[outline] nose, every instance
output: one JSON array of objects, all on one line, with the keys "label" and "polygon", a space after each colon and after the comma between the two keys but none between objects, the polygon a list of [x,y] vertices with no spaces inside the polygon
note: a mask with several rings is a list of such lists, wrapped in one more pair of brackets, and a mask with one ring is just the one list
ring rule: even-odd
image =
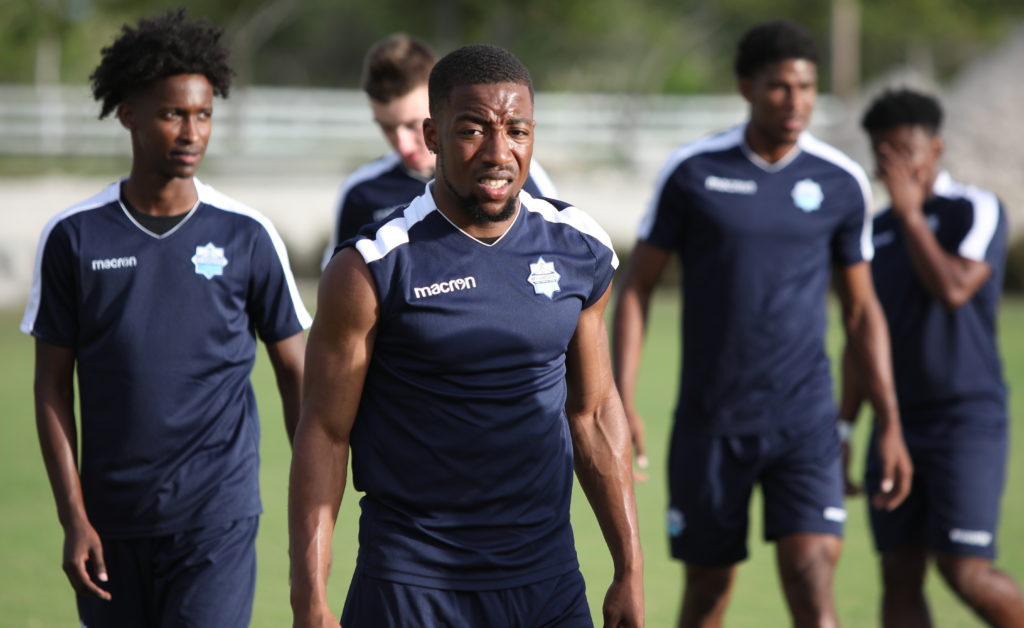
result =
[{"label": "nose", "polygon": [[425,149],[425,145],[422,133],[419,129],[411,129],[402,127],[396,130],[396,149],[400,155],[409,156],[422,151]]},{"label": "nose", "polygon": [[193,143],[197,140],[199,135],[198,122],[195,116],[187,115],[182,118],[182,123],[179,129],[178,141],[184,144],[189,144]]},{"label": "nose", "polygon": [[487,163],[498,165],[509,163],[512,159],[512,141],[504,130],[498,130],[486,134],[481,149],[481,155]]}]

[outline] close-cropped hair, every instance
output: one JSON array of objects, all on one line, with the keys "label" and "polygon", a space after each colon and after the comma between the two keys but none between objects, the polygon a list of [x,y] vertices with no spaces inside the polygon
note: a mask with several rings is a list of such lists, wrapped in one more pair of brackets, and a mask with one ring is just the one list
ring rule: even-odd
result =
[{"label": "close-cropped hair", "polygon": [[943,120],[943,110],[938,100],[932,96],[906,88],[887,90],[875,99],[864,114],[861,123],[863,129],[869,133],[874,133],[902,126],[919,126],[931,135],[938,133]]},{"label": "close-cropped hair", "polygon": [[534,95],[532,80],[528,70],[522,62],[510,52],[500,47],[484,44],[473,44],[458,49],[445,56],[434,66],[429,79],[429,96],[431,117],[436,117],[441,103],[446,103],[453,89],[460,86],[502,83],[508,82],[526,86],[529,90],[531,101]]},{"label": "close-cropped hair", "polygon": [[818,47],[812,36],[800,26],[790,21],[778,20],[759,24],[749,29],[741,39],[738,45],[734,68],[737,76],[741,78],[750,78],[766,66],[783,61],[794,59],[802,59],[817,64],[819,57]]},{"label": "close-cropped hair", "polygon": [[423,42],[403,34],[395,34],[373,45],[364,58],[361,83],[363,91],[373,100],[386,104],[409,93],[418,87],[427,84],[431,70],[437,60],[434,52]]},{"label": "close-cropped hair", "polygon": [[140,19],[135,26],[124,25],[118,38],[109,46],[101,50],[101,61],[90,77],[94,98],[101,102],[100,118],[105,117],[129,96],[147,88],[154,82],[167,77],[185,74],[202,74],[209,80],[215,95],[227,97],[234,73],[228,62],[228,50],[221,42],[223,31],[202,20],[188,20],[184,9],[176,9],[161,16]]}]

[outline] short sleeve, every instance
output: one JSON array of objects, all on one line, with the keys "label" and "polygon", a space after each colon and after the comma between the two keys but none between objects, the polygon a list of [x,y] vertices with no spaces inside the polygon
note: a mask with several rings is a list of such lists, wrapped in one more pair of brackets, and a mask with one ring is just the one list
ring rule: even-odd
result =
[{"label": "short sleeve", "polygon": [[861,176],[851,176],[846,198],[850,199],[848,203],[844,203],[844,216],[832,240],[832,255],[833,263],[842,266],[851,266],[863,261],[871,261],[875,253],[872,240],[873,224],[871,209],[872,204],[870,187],[865,178]]},{"label": "short sleeve", "polygon": [[38,260],[29,301],[21,329],[39,339],[59,346],[73,348],[77,345],[79,325],[77,302],[76,257],[66,221],[56,224],[42,235],[39,246]]},{"label": "short sleeve", "polygon": [[285,339],[309,327],[311,319],[301,300],[290,267],[286,250],[282,241],[272,226],[262,225],[257,229],[252,249],[249,314],[260,338],[265,342],[271,343]]},{"label": "short sleeve", "polygon": [[682,247],[687,202],[682,183],[684,172],[681,165],[662,172],[655,187],[655,194],[647,209],[638,229],[638,239],[665,251],[676,250]]}]

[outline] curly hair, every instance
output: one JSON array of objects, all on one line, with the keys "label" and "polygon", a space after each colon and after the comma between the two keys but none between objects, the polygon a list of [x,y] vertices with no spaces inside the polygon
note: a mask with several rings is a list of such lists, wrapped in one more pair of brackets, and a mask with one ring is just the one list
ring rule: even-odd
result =
[{"label": "curly hair", "polygon": [[937,99],[926,94],[904,88],[897,90],[888,90],[874,100],[862,118],[861,127],[870,134],[901,126],[919,126],[931,135],[935,135],[940,129],[943,119],[943,111]]},{"label": "curly hair", "polygon": [[409,93],[422,85],[427,84],[430,72],[436,61],[435,55],[425,43],[403,34],[395,34],[373,45],[364,59],[362,75],[362,88],[371,99],[386,104]]},{"label": "curly hair", "polygon": [[492,45],[482,44],[473,44],[458,49],[443,57],[434,67],[430,74],[428,86],[431,116],[436,117],[442,103],[446,102],[454,88],[462,86],[509,82],[526,86],[532,99],[534,95],[532,80],[528,70],[517,57],[507,50]]},{"label": "curly hair", "polygon": [[204,20],[187,20],[185,9],[177,9],[157,17],[140,19],[135,27],[124,25],[118,38],[109,46],[101,50],[102,60],[90,77],[94,99],[102,103],[100,118],[104,118],[129,96],[148,87],[157,80],[181,74],[202,74],[210,81],[215,95],[227,97],[234,72],[228,62],[228,49],[220,43],[223,33],[222,29],[214,27]]},{"label": "curly hair", "polygon": [[794,59],[802,59],[817,64],[819,55],[817,45],[809,33],[795,23],[783,20],[760,23],[748,30],[739,42],[734,66],[736,75],[741,78],[751,78],[764,67],[779,62]]}]

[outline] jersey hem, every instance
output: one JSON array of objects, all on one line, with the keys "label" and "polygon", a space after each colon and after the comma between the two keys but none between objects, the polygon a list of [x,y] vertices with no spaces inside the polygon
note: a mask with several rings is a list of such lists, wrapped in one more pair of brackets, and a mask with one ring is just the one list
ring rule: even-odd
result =
[{"label": "jersey hem", "polygon": [[450,574],[427,574],[404,571],[400,569],[369,565],[361,559],[357,559],[356,570],[368,577],[401,584],[447,590],[468,591],[482,591],[512,588],[528,585],[567,574],[579,569],[578,559],[575,558],[540,569],[499,578],[493,577],[482,577],[478,574],[468,573],[460,578]]}]

